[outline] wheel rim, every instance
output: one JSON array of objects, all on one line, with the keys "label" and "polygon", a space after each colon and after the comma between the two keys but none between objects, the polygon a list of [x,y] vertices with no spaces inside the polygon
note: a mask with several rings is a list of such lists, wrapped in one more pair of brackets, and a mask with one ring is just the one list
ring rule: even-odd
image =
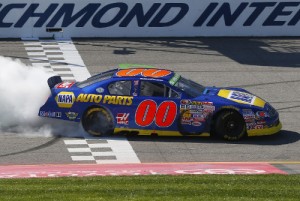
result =
[{"label": "wheel rim", "polygon": [[214,131],[216,135],[223,138],[223,139],[232,140],[237,140],[241,138],[246,134],[246,130],[245,123],[243,118],[239,113],[232,111],[225,111],[221,113],[220,113],[214,125]]},{"label": "wheel rim", "polygon": [[90,113],[86,115],[84,122],[84,129],[89,133],[93,135],[100,136],[100,135],[104,136],[109,134],[113,129],[113,122],[109,120],[103,112],[104,111],[93,111]]},{"label": "wheel rim", "polygon": [[230,133],[231,132],[236,131],[237,127],[236,122],[235,122],[231,120],[232,121],[228,121],[226,125],[226,131]]},{"label": "wheel rim", "polygon": [[242,132],[243,134],[243,123],[237,115],[238,114],[232,113],[231,114],[225,123],[226,124],[224,124],[227,135],[231,137],[237,137],[237,139]]}]

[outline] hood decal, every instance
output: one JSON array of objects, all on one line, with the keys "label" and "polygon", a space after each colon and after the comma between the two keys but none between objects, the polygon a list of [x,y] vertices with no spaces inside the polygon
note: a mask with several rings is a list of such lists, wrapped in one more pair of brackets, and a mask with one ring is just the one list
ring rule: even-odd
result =
[{"label": "hood decal", "polygon": [[262,107],[263,108],[266,102],[260,98],[251,94],[243,92],[233,90],[229,90],[221,89],[218,94],[218,96],[225,98],[238,103],[245,104],[253,105],[258,107]]}]

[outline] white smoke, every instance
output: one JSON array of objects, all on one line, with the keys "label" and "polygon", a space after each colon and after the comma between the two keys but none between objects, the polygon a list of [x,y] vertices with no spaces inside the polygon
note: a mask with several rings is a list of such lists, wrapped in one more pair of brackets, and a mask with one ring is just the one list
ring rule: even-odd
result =
[{"label": "white smoke", "polygon": [[[46,101],[50,94],[50,90],[47,84],[47,80],[52,74],[45,72],[42,68],[38,68],[26,65],[17,60],[13,60],[9,58],[0,57],[0,132],[12,132],[29,135],[33,135],[50,136],[54,134],[59,134],[60,136],[62,132],[69,132],[73,134],[74,132],[72,125],[67,127],[65,123],[45,118],[42,118],[38,116],[39,109]],[[79,132],[77,128],[75,133]]]}]

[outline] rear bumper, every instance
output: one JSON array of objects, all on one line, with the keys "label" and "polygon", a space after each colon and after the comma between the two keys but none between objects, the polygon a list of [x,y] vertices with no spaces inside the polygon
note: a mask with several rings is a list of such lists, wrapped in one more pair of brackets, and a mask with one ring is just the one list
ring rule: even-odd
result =
[{"label": "rear bumper", "polygon": [[259,136],[268,135],[272,135],[277,133],[281,130],[282,126],[281,122],[277,123],[279,124],[273,126],[273,127],[261,129],[255,129],[247,130],[248,137],[249,136]]}]

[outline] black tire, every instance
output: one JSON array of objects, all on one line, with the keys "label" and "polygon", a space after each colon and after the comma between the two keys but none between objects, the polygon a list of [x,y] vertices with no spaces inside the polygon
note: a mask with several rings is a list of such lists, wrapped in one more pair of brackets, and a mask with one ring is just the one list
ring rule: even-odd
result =
[{"label": "black tire", "polygon": [[103,108],[95,107],[96,108],[91,108],[86,111],[83,116],[82,121],[82,125],[85,131],[94,136],[108,136],[113,134],[114,130],[114,124],[113,119],[111,115],[108,111]]},{"label": "black tire", "polygon": [[238,112],[234,111],[223,111],[217,116],[214,124],[213,125],[213,129],[215,136],[220,137],[224,139],[234,141],[238,140],[242,138],[246,135],[246,126],[243,118]]},{"label": "black tire", "polygon": [[48,85],[51,90],[56,84],[63,82],[62,81],[62,80],[60,76],[53,76],[49,78],[48,81]]}]

